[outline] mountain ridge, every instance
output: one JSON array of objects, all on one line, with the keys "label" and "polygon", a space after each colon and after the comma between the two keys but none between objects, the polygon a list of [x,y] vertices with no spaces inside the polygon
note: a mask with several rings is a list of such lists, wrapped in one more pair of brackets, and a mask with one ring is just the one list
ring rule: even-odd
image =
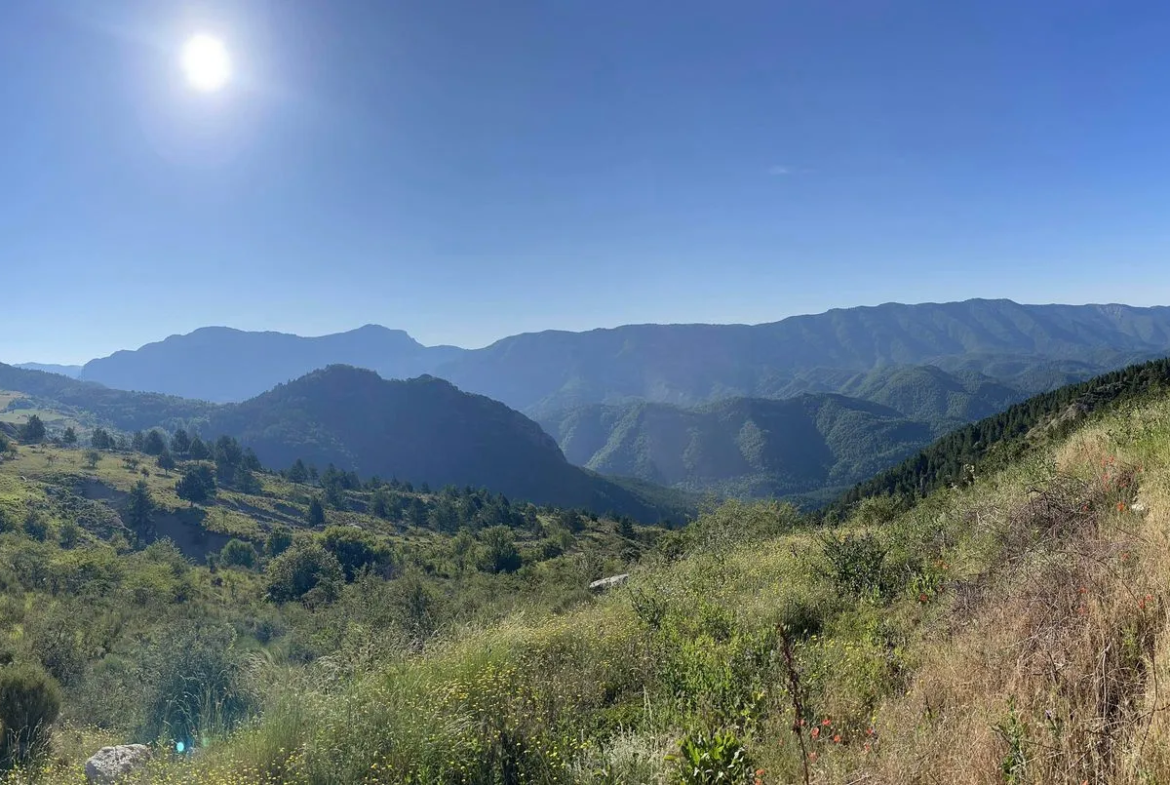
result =
[{"label": "mountain ridge", "polygon": [[[1085,363],[1077,379],[1170,350],[1170,306],[1135,307],[1121,304],[1023,305],[1004,299],[975,299],[952,303],[886,304],[835,309],[758,324],[640,324],[582,331],[549,330],[508,336],[480,349],[423,345],[403,331],[369,325],[348,332],[309,338],[274,332],[258,333],[211,327],[87,362],[80,377],[114,387],[161,392],[222,402],[242,400],[334,362],[370,368],[386,378],[408,378],[427,373],[447,379],[466,391],[484,394],[535,417],[585,403],[617,403],[632,397],[687,406],[728,397],[785,397],[812,367],[862,372],[884,365],[937,365],[949,371],[956,363],[994,378],[1005,364]],[[220,342],[210,354],[203,344]]]}]

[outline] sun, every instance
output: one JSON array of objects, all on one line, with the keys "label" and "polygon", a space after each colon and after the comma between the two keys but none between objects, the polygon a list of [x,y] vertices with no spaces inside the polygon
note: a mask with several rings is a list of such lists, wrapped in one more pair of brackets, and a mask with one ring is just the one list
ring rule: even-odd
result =
[{"label": "sun", "polygon": [[231,77],[231,60],[225,45],[220,39],[200,33],[188,39],[182,50],[181,65],[190,86],[197,90],[205,92],[215,92],[224,87]]}]

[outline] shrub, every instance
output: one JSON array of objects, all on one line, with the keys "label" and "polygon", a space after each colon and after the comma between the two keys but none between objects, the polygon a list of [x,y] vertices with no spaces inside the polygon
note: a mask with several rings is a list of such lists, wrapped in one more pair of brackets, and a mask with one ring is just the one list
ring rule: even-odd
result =
[{"label": "shrub", "polygon": [[352,582],[359,571],[366,568],[374,569],[389,566],[391,554],[387,546],[365,531],[351,526],[331,526],[325,530],[323,539],[324,547],[337,558],[343,569],[347,581]]},{"label": "shrub", "polygon": [[58,715],[61,705],[60,689],[54,680],[36,665],[18,663],[0,667],[0,768],[9,768],[30,759],[43,749],[48,742],[52,725]]},{"label": "shrub", "polygon": [[31,510],[26,516],[23,527],[26,534],[30,537],[40,542],[45,542],[48,538],[50,528],[50,524],[41,513],[35,510]]},{"label": "shrub", "polygon": [[255,566],[257,555],[254,547],[249,543],[233,537],[222,549],[220,555],[220,562],[227,567],[236,566],[250,568]]},{"label": "shrub", "polygon": [[829,533],[819,538],[821,554],[824,561],[822,571],[832,582],[839,593],[856,598],[888,596],[892,588],[886,578],[884,566],[887,550],[875,535],[868,533],[860,535],[850,533],[840,537]]},{"label": "shrub", "polygon": [[481,555],[481,568],[492,573],[514,572],[522,566],[522,559],[516,547],[510,530],[504,526],[495,526],[484,530],[481,537],[484,546]]},{"label": "shrub", "polygon": [[272,529],[267,538],[265,544],[265,554],[270,557],[278,556],[286,551],[293,544],[293,536],[290,528],[283,526],[277,526]]},{"label": "shrub", "polygon": [[337,598],[344,578],[343,570],[336,557],[317,542],[305,542],[295,546],[273,560],[268,566],[268,597],[277,602],[300,600],[308,604],[327,603]]}]

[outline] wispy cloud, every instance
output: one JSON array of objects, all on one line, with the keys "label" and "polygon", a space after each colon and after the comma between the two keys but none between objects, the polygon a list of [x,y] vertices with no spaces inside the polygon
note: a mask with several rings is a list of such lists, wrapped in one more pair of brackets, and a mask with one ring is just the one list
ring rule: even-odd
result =
[{"label": "wispy cloud", "polygon": [[774,176],[783,176],[793,174],[795,170],[791,167],[786,165],[772,165],[767,170],[767,174]]}]

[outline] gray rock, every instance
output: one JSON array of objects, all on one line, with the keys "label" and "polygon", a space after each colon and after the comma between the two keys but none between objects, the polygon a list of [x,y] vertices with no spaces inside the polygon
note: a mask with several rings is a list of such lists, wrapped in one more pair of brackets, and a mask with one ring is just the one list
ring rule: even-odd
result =
[{"label": "gray rock", "polygon": [[596,591],[602,591],[624,585],[629,580],[629,574],[620,574],[593,581],[589,585],[590,589]]},{"label": "gray rock", "polygon": [[102,785],[111,785],[122,781],[136,770],[142,767],[151,757],[150,747],[140,744],[104,747],[86,761],[85,768],[87,782]]}]

